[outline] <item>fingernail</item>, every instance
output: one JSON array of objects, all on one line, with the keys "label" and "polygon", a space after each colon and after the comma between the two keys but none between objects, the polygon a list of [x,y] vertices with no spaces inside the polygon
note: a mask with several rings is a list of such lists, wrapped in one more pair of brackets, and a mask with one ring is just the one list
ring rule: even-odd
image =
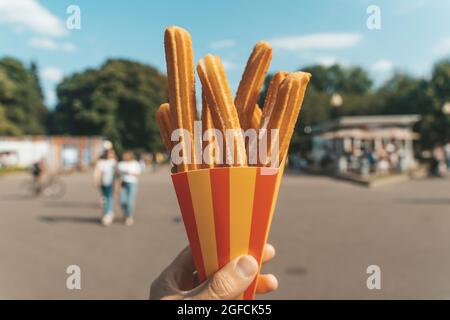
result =
[{"label": "fingernail", "polygon": [[258,270],[258,266],[256,261],[253,257],[249,256],[243,256],[238,260],[236,268],[239,273],[243,276],[245,277],[249,277],[255,275]]}]

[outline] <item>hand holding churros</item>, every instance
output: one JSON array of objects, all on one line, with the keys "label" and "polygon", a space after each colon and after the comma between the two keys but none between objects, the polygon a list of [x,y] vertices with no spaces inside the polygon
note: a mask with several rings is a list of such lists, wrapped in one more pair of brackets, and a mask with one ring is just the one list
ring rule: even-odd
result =
[{"label": "hand holding churros", "polygon": [[[167,29],[165,35],[165,43],[168,81],[169,85],[169,104],[162,104],[157,112],[157,119],[163,141],[171,155],[171,159],[179,172],[191,171],[196,169],[226,166],[276,166],[286,157],[290,142],[301,107],[307,85],[311,75],[303,72],[279,72],[274,75],[269,85],[262,111],[257,104],[258,98],[272,58],[272,48],[267,42],[258,42],[251,53],[234,99],[220,58],[209,54],[198,61],[197,70],[202,86],[202,117],[199,130],[196,121],[197,116],[195,90],[194,66],[191,37],[186,30],[174,26]],[[255,152],[261,149],[261,142],[266,148],[266,152]],[[172,135],[173,130],[179,130],[178,134]],[[254,161],[255,157],[249,155],[258,155],[258,159]],[[173,142],[172,137],[179,137]],[[200,143],[196,143],[196,139],[200,139]],[[256,131],[253,135],[251,130]]]},{"label": "hand holding churros", "polygon": [[[263,251],[268,238],[271,224],[289,145],[301,107],[310,74],[302,72],[279,72],[272,76],[263,105],[258,106],[259,95],[268,71],[272,55],[272,48],[267,42],[257,42],[249,58],[235,97],[232,93],[220,58],[209,54],[199,60],[196,68],[201,84],[201,121],[196,120],[194,77],[194,66],[191,39],[188,32],[178,27],[171,27],[166,30],[165,41],[169,95],[169,103],[162,104],[156,114],[163,142],[171,154],[171,162],[178,171],[171,175],[181,213],[198,277],[200,282],[217,277],[230,261],[249,254],[257,261],[259,271],[263,262]],[[248,279],[252,282],[234,296],[240,299],[252,299],[263,276]]]}]

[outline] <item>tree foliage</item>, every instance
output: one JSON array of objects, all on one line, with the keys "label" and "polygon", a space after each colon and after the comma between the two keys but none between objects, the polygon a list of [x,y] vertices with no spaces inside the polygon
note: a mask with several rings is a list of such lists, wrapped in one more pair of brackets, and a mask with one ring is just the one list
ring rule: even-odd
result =
[{"label": "tree foliage", "polygon": [[102,135],[113,141],[119,152],[125,148],[137,150],[156,150],[162,148],[155,116],[155,112],[159,105],[167,100],[166,79],[155,68],[135,62],[124,60],[109,60],[98,69],[90,69],[65,78],[57,87],[57,93],[59,101],[51,121],[54,132],[78,135]]},{"label": "tree foliage", "polygon": [[[66,77],[57,87],[58,103],[54,111],[49,112],[44,106],[42,89],[40,85],[38,67],[32,62],[28,68],[15,58],[2,58],[0,62],[0,135],[42,134],[48,132],[55,134],[90,135],[101,135],[113,141],[119,152],[125,148],[150,151],[163,149],[155,119],[155,111],[160,104],[167,101],[167,86],[165,77],[153,67],[131,61],[119,59],[109,60],[99,68],[86,70]],[[413,77],[406,74],[396,73],[378,88],[373,87],[372,81],[363,68],[335,65],[327,67],[314,65],[301,69],[313,75],[305,97],[300,118],[293,138],[291,150],[306,152],[309,148],[309,129],[340,116],[352,115],[399,114],[420,114],[422,119],[415,128],[421,135],[421,147],[425,149],[450,141],[450,115],[443,113],[443,105],[450,100],[450,60],[442,60],[435,65],[430,79]],[[339,94],[344,102],[337,108],[332,106],[330,101],[333,94]],[[259,103],[263,107],[266,90],[271,78],[270,74],[266,79]]]},{"label": "tree foliage", "polygon": [[445,114],[443,109],[444,103],[450,103],[450,59],[439,62],[434,66],[431,79],[429,82],[426,93],[428,100],[421,110],[422,119],[418,124],[417,129],[421,135],[421,143],[423,148],[427,149],[436,145],[444,144],[450,141],[450,114]]},{"label": "tree foliage", "polygon": [[[373,88],[371,80],[366,72],[358,67],[344,67],[337,65],[327,67],[315,65],[301,69],[310,72],[312,76],[303,105],[300,118],[291,145],[291,151],[299,151],[306,153],[310,147],[310,141],[309,128],[342,116],[371,115],[416,114],[422,115],[422,120],[417,124],[416,129],[421,135],[420,145],[425,149],[450,141],[450,116],[444,114],[442,108],[445,102],[450,102],[450,60],[438,62],[434,67],[431,79],[416,78],[406,74],[396,73],[378,88]],[[339,94],[342,98],[343,104],[337,108],[332,106],[331,100],[332,94]],[[262,107],[271,75],[266,78],[259,103]]]},{"label": "tree foliage", "polygon": [[48,112],[43,103],[42,94],[37,76],[37,68],[34,63],[30,68],[26,68],[21,62],[13,58],[4,58],[0,60],[0,135],[38,134],[45,133],[44,124]]},{"label": "tree foliage", "polygon": [[366,71],[359,67],[347,66],[344,67],[340,65],[336,64],[329,67],[325,67],[320,65],[314,65],[303,69],[303,71],[311,73],[313,76],[311,79],[310,85],[319,91],[329,93],[333,93],[337,92],[341,93],[358,94],[362,94],[366,93],[371,89],[372,81]]}]

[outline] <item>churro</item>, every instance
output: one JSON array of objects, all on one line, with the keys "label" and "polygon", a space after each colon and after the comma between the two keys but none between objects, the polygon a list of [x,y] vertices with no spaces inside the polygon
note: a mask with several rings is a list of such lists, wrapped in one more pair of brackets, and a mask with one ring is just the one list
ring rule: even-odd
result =
[{"label": "churro", "polygon": [[208,55],[199,61],[197,68],[198,73],[200,78],[207,102],[211,108],[214,123],[217,127],[225,136],[231,132],[232,144],[225,143],[225,152],[227,164],[242,166],[246,164],[246,150],[237,112],[232,97],[231,90],[228,83],[222,63],[219,57]]},{"label": "churro", "polygon": [[252,117],[250,123],[250,128],[257,130],[259,129],[261,120],[262,118],[262,112],[261,108],[257,105],[255,105],[255,106]]},{"label": "churro", "polygon": [[203,151],[208,153],[207,157],[208,156],[210,160],[210,164],[205,161],[205,156],[203,156],[203,163],[204,161],[203,168],[213,168],[215,165],[214,156],[215,158],[214,150],[207,146],[214,141],[215,137],[211,130],[211,129],[215,129],[211,112],[211,108],[207,102],[206,97],[204,92],[202,92],[202,116],[201,121],[202,119],[203,141]]},{"label": "churro", "polygon": [[287,76],[288,72],[283,71],[279,71],[273,76],[269,84],[266,95],[264,103],[264,108],[262,114],[260,125],[260,129],[266,129],[268,122],[273,110],[277,97],[280,86],[282,82]]},{"label": "churro", "polygon": [[[177,147],[181,157],[181,163],[177,163],[178,172],[193,170],[200,168],[212,168],[223,163],[233,166],[242,166],[255,163],[250,158],[263,139],[268,145],[266,159],[259,159],[258,165],[269,165],[278,160],[283,160],[287,153],[289,145],[301,107],[307,85],[311,75],[303,72],[289,73],[282,71],[276,73],[272,78],[268,87],[263,110],[256,103],[272,58],[272,48],[268,43],[261,41],[256,44],[248,60],[234,100],[227,79],[220,57],[208,55],[199,61],[197,69],[202,86],[202,130],[194,129],[194,123],[197,117],[195,94],[194,64],[191,38],[187,30],[174,26],[166,29],[164,41],[166,54],[167,72],[169,87],[169,103],[161,105],[156,115],[163,141],[169,151]],[[176,129],[183,129],[179,145],[171,141],[171,132]],[[206,153],[202,159],[202,165],[196,165],[196,157],[202,154],[200,147]],[[217,140],[217,134],[209,129],[215,129],[221,132],[223,139]],[[256,138],[252,139],[250,133],[254,135],[251,131],[244,133],[248,128],[256,130]],[[193,136],[202,134],[201,141]],[[217,155],[217,148],[223,147]],[[205,158],[213,161],[206,163]],[[189,136],[182,136],[185,132]],[[246,145],[246,138],[250,139]]]},{"label": "churro", "polygon": [[172,123],[172,121],[170,113],[170,108],[168,103],[165,103],[161,105],[160,106],[156,113],[156,117],[160,131],[160,134],[164,144],[169,152],[170,153],[172,149],[173,145],[173,143],[171,140],[171,134],[173,130]]},{"label": "churro", "polygon": [[182,163],[178,165],[178,171],[196,170],[196,165],[194,159],[195,155],[194,148],[194,122],[196,118],[196,108],[195,89],[194,66],[191,37],[187,31],[179,27],[174,26],[166,29],[164,38],[166,57],[167,71],[167,75],[169,87],[169,98],[170,112],[172,116],[173,128],[186,130],[190,137],[190,141],[186,141],[182,135],[180,140],[182,153]]},{"label": "churro", "polygon": [[272,48],[267,42],[261,41],[256,44],[249,58],[237,91],[235,101],[235,105],[237,109],[241,126],[243,130],[247,130],[250,126],[253,113],[263,83],[272,58]]},{"label": "churro", "polygon": [[[311,76],[309,73],[301,72],[296,72],[290,74],[282,81],[273,110],[270,116],[267,126],[267,136],[269,137],[267,141],[269,158],[271,157],[273,152],[278,152],[278,159],[283,160],[288,151],[289,145],[303,101],[306,88]],[[278,138],[278,150],[275,150],[275,146],[272,142],[272,134],[271,129],[278,129],[275,134]]]}]

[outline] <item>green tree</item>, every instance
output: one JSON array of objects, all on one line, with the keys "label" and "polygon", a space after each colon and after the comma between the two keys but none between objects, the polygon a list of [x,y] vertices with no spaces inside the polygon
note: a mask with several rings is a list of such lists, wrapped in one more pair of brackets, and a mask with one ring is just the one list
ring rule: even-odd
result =
[{"label": "green tree", "polygon": [[[304,68],[301,70],[313,74],[308,87],[308,93],[305,98],[304,109],[309,114],[301,116],[309,118],[308,122],[312,124],[316,124],[330,119],[333,115],[330,106],[331,95],[335,93],[339,94],[345,98],[341,114],[357,114],[359,111],[355,104],[360,103],[365,99],[373,101],[373,95],[371,91],[372,81],[369,77],[366,71],[359,67],[344,67],[336,64],[329,67],[325,67],[320,65],[312,65]],[[259,101],[259,105],[263,106],[265,97],[272,75],[268,75],[265,80],[262,92]],[[364,105],[361,110],[366,110],[368,106]]]},{"label": "green tree", "polygon": [[[33,69],[27,69],[19,60],[12,58],[4,58],[0,60],[0,103],[2,110],[2,118],[0,121],[5,122],[2,128],[10,128],[2,130],[1,134],[15,135],[26,134],[40,134],[45,133],[44,123],[48,112],[43,103],[41,91],[38,78]],[[34,68],[37,68],[35,64]]]},{"label": "green tree", "polygon": [[93,134],[102,135],[111,140],[119,152],[126,148],[137,150],[157,150],[162,148],[158,129],[155,118],[155,112],[159,105],[167,100],[167,90],[166,79],[153,67],[130,61],[117,59],[108,61],[98,69],[89,69],[66,78],[57,86],[57,93],[59,101],[51,120],[53,132],[64,134],[85,135]]},{"label": "green tree", "polygon": [[4,107],[0,105],[0,135],[11,136],[17,136],[21,134],[22,133],[20,129],[15,125],[8,120],[5,114],[5,112]]},{"label": "green tree", "polygon": [[315,87],[318,91],[330,93],[340,93],[363,94],[368,92],[372,86],[372,81],[366,71],[360,67],[348,66],[343,66],[336,64],[328,67],[326,67],[319,65],[315,65],[303,68],[302,71],[309,72],[314,76],[311,79],[310,86]]},{"label": "green tree", "polygon": [[[423,149],[429,149],[437,145],[450,141],[450,115],[443,113],[443,106],[446,102],[450,102],[450,59],[441,61],[434,66],[431,79],[416,78],[406,74],[396,73],[376,90],[372,88],[372,81],[364,70],[358,67],[344,67],[337,65],[327,67],[316,65],[306,67],[301,70],[310,72],[312,76],[304,101],[300,118],[291,145],[291,151],[300,151],[306,153],[310,147],[309,127],[313,127],[340,116],[392,114],[421,114],[422,120],[417,124],[416,129],[421,135],[420,144]],[[343,104],[338,108],[332,108],[330,101],[333,93],[339,94],[343,100]],[[266,80],[259,102],[262,107],[270,76]]]},{"label": "green tree", "polygon": [[431,84],[434,91],[439,100],[443,103],[450,100],[450,57],[449,59],[438,62],[434,67],[432,75]]},{"label": "green tree", "polygon": [[428,149],[440,144],[444,144],[450,141],[450,115],[444,113],[443,107],[446,102],[450,102],[450,58],[437,63],[433,69],[432,76],[426,91],[428,99],[427,103],[421,110],[422,119],[418,124],[417,129],[421,135],[421,144],[424,149]]},{"label": "green tree", "polygon": [[30,71],[32,76],[34,80],[36,85],[36,89],[38,90],[39,95],[42,101],[44,98],[44,96],[40,80],[39,75],[39,68],[36,62],[32,61],[30,65]]},{"label": "green tree", "polygon": [[419,114],[426,113],[432,103],[432,94],[430,84],[424,79],[417,79],[405,74],[396,73],[382,85],[377,92],[378,97],[385,103],[380,113],[387,114]]}]

